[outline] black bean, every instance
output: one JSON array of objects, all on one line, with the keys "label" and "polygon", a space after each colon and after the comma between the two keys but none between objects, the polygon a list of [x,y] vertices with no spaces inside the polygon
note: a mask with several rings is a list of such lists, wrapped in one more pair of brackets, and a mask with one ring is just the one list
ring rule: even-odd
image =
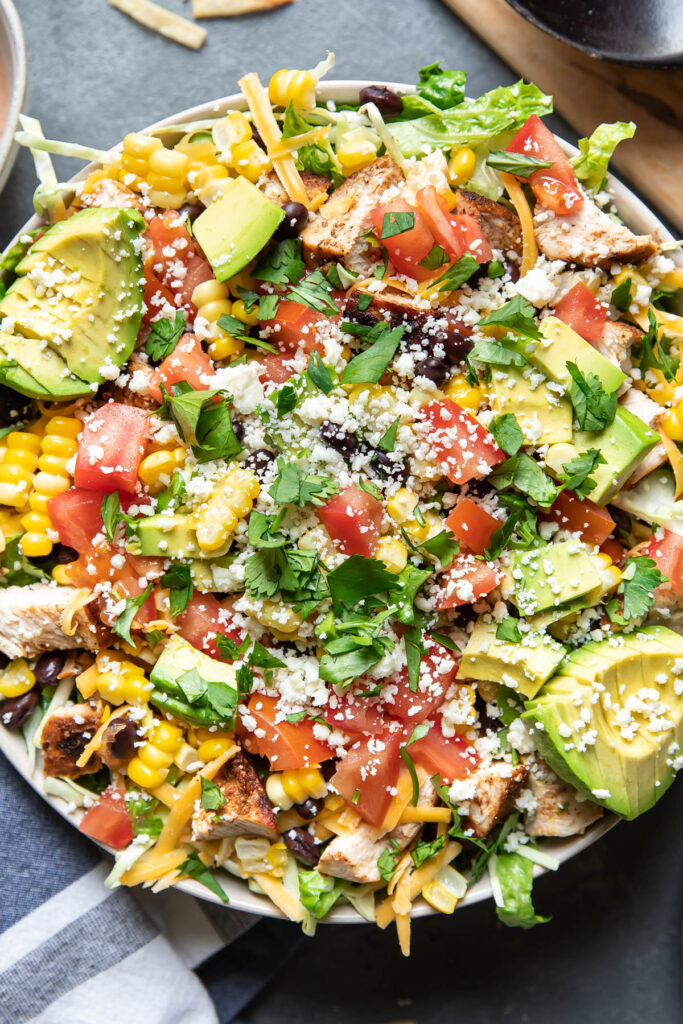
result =
[{"label": "black bean", "polygon": [[9,729],[19,729],[29,718],[38,704],[38,691],[35,687],[26,693],[18,697],[8,699],[0,704],[0,722]]},{"label": "black bean", "polygon": [[78,558],[78,552],[74,549],[58,543],[53,549],[52,556],[58,564],[67,564],[74,561]]},{"label": "black bean", "polygon": [[268,472],[276,457],[274,453],[268,449],[262,448],[254,451],[249,454],[245,461],[245,466],[252,470],[261,482],[266,478]]},{"label": "black bean", "polygon": [[510,261],[505,260],[504,264],[506,271],[510,277],[510,278],[513,283],[518,281],[520,276],[520,270],[518,265]]},{"label": "black bean", "polygon": [[415,377],[425,377],[434,383],[437,387],[441,385],[448,375],[448,368],[444,360],[435,356],[429,356],[414,364]]},{"label": "black bean", "polygon": [[11,659],[7,655],[0,651],[0,670],[4,669],[9,663]]},{"label": "black bean", "polygon": [[378,450],[373,453],[371,464],[371,468],[381,479],[404,483],[406,482],[408,475],[408,468],[404,462],[396,462],[391,459],[388,454],[380,450]]},{"label": "black bean", "polygon": [[320,851],[318,846],[313,838],[305,828],[300,826],[290,829],[282,835],[286,845],[294,854],[303,863],[312,867],[316,866],[320,858]]},{"label": "black bean", "polygon": [[252,138],[256,143],[262,150],[267,151],[267,148],[257,128],[252,124]]},{"label": "black bean", "polygon": [[295,804],[293,808],[301,817],[307,820],[315,818],[320,812],[324,805],[324,799],[319,799],[308,798],[300,804]]},{"label": "black bean", "polygon": [[135,755],[135,744],[138,738],[137,727],[131,719],[116,719],[107,729],[105,733],[105,739],[113,756],[124,761],[131,758]]},{"label": "black bean", "polygon": [[241,421],[237,420],[232,420],[233,431],[237,440],[241,442],[244,438],[245,434],[245,429],[244,425]]},{"label": "black bean", "polygon": [[453,363],[457,363],[461,362],[473,347],[473,343],[472,338],[462,333],[454,326],[450,326],[447,330],[438,332],[434,337],[434,343],[440,342],[443,346],[447,358]]},{"label": "black bean", "polygon": [[345,431],[343,427],[330,421],[326,421],[321,425],[320,432],[323,440],[332,448],[340,453],[344,458],[349,459],[358,451],[358,440],[354,435]]},{"label": "black bean", "polygon": [[336,771],[337,763],[335,759],[330,759],[323,762],[319,767],[325,781],[328,782],[332,778]]},{"label": "black bean", "polygon": [[288,201],[282,205],[285,216],[275,232],[275,238],[279,240],[283,240],[297,237],[306,225],[308,221],[308,211],[304,205],[298,202],[292,201]]},{"label": "black bean", "polygon": [[34,401],[3,385],[0,385],[0,427],[15,426],[19,429],[22,421],[33,418],[39,414],[35,410]]},{"label": "black bean", "polygon": [[399,115],[403,109],[403,102],[400,96],[385,86],[379,85],[372,85],[363,88],[359,94],[359,104],[374,103],[382,115],[390,117]]},{"label": "black bean", "polygon": [[188,221],[192,224],[203,211],[205,209],[202,205],[194,203],[186,203],[180,207],[179,211],[178,211],[181,216],[186,216]]},{"label": "black bean", "polygon": [[611,504],[607,506],[606,510],[615,522],[616,526],[627,533],[631,533],[632,526],[630,517],[627,512]]},{"label": "black bean", "polygon": [[59,676],[63,669],[66,659],[66,654],[62,651],[55,651],[42,654],[38,660],[33,671],[35,675],[37,684],[41,687],[56,686],[59,681]]}]

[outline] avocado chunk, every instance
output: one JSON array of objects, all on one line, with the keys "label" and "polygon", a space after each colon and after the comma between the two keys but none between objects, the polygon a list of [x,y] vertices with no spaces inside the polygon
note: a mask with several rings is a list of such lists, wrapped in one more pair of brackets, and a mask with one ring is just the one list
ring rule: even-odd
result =
[{"label": "avocado chunk", "polygon": [[584,544],[579,541],[573,540],[549,545],[543,548],[513,553],[511,559],[514,588],[513,599],[522,614],[527,615],[557,607],[589,593],[601,585],[601,577]]},{"label": "avocado chunk", "polygon": [[525,347],[525,355],[530,362],[539,368],[552,380],[567,385],[571,380],[567,367],[567,362],[574,362],[584,375],[591,372],[599,378],[605,390],[609,393],[617,391],[627,376],[613,363],[602,355],[570,327],[557,318],[552,316],[544,319],[540,325],[540,330],[543,335],[543,340],[531,343]]},{"label": "avocado chunk", "polygon": [[521,642],[515,643],[498,640],[496,636],[497,623],[480,618],[474,627],[463,652],[457,678],[481,680],[503,684],[531,699],[556,670],[565,657],[565,648],[548,636],[530,632],[524,634]]},{"label": "avocado chunk", "polygon": [[602,641],[589,643],[569,655],[557,675],[550,679],[536,697],[525,704],[524,720],[535,724],[534,737],[543,757],[557,774],[599,804],[630,820],[652,807],[671,784],[677,767],[681,766],[680,745],[683,740],[683,637],[664,627],[652,626]]},{"label": "avocado chunk", "polygon": [[[51,349],[76,377],[88,384],[97,384],[112,377],[129,356],[137,339],[142,313],[142,266],[136,243],[137,236],[144,227],[144,219],[136,211],[100,208],[82,211],[50,228],[32,247],[16,269],[21,274],[0,302],[0,317],[9,319],[13,336],[34,340]],[[54,377],[43,374],[38,380],[53,396],[63,396]],[[27,364],[25,370],[35,376]]]},{"label": "avocado chunk", "polygon": [[608,503],[632,474],[643,459],[660,441],[659,435],[627,409],[618,405],[614,421],[602,431],[596,433],[575,431],[570,445],[564,445],[556,451],[551,446],[546,457],[546,466],[552,472],[558,474],[562,472],[561,465],[591,449],[597,449],[605,460],[595,468],[591,475],[597,486],[590,492],[590,500],[602,506]]},{"label": "avocado chunk", "polygon": [[496,414],[510,413],[514,415],[523,433],[525,444],[544,445],[571,441],[573,412],[569,401],[549,388],[547,382],[539,379],[540,375],[536,372],[523,371],[513,366],[501,371],[494,370],[489,390],[493,409]]},{"label": "avocado chunk", "polygon": [[190,514],[179,512],[177,513],[162,513],[143,518],[135,524],[135,532],[125,547],[130,553],[146,556],[161,556],[173,559],[187,559],[220,558],[226,553],[230,546],[232,538],[217,551],[205,552],[198,545],[195,530],[190,523]]},{"label": "avocado chunk", "polygon": [[[182,702],[182,708],[172,710],[180,716],[197,724],[206,724],[206,712],[202,713],[208,702],[209,706],[234,709],[237,704],[238,694],[235,670],[231,664],[220,662],[198,650],[178,635],[173,635],[168,640],[150,675],[150,679],[157,689],[152,692],[150,699],[155,704],[155,697],[160,696],[158,702],[163,706],[167,697]],[[229,722],[230,716],[223,715],[224,720]]]},{"label": "avocado chunk", "polygon": [[69,399],[93,395],[89,385],[72,374],[63,359],[42,341],[0,331],[0,382],[17,391],[32,398],[48,399],[52,398]]},{"label": "avocado chunk", "polygon": [[239,273],[261,250],[270,239],[285,215],[283,209],[262,193],[257,187],[241,175],[226,182],[223,193],[195,220],[193,227],[194,235],[201,246],[219,281],[224,281]]}]

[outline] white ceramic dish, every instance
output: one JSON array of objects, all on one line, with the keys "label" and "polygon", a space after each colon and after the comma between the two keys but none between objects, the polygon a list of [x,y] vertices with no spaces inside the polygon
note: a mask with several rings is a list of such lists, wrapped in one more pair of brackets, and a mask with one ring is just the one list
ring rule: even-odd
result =
[{"label": "white ceramic dish", "polygon": [[[625,185],[610,177],[610,186],[617,206],[624,220],[636,233],[651,233],[661,242],[673,242],[673,237],[653,213]],[[40,769],[31,770],[22,736],[0,728],[0,748],[14,766],[43,798],[73,826],[77,827],[82,811],[69,812],[63,800],[43,794]],[[599,839],[618,822],[616,816],[608,814],[582,836],[563,840],[553,839],[541,840],[541,849],[563,862],[578,854]],[[274,917],[282,916],[269,900],[251,892],[245,883],[224,872],[218,872],[219,879],[230,899],[230,906],[237,910]],[[245,109],[244,99],[238,94],[187,109],[150,127],[156,128],[220,115],[228,109]],[[370,84],[378,84],[376,80],[340,80],[321,83],[317,92],[322,101],[356,102],[360,88]],[[357,924],[363,920],[350,905],[337,906],[325,920],[340,924],[350,923]],[[461,906],[490,898],[492,893],[486,876],[470,889]],[[221,905],[220,900],[199,883],[189,880],[177,884],[180,890]],[[419,917],[437,913],[420,899],[416,902],[414,914]],[[414,92],[414,87],[395,83],[382,83],[402,93]],[[40,222],[35,217],[22,228],[20,234],[37,226]],[[91,164],[74,177],[74,182],[83,179],[92,168]],[[578,151],[562,141],[563,148],[572,156]],[[543,874],[545,869],[535,868],[535,874]]]},{"label": "white ceramic dish", "polygon": [[27,80],[26,56],[22,29],[20,19],[11,0],[0,0],[0,74],[3,80],[0,84],[0,91],[4,90],[6,102],[3,113],[5,118],[4,125],[0,131],[0,192],[4,186],[16,158],[18,148],[14,140],[14,134],[25,100]]}]

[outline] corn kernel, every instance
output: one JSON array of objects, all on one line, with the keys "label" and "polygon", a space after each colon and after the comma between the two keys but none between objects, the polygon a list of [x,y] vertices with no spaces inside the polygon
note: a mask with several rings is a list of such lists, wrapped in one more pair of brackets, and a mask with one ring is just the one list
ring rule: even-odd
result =
[{"label": "corn kernel", "polygon": [[156,770],[150,767],[142,761],[136,756],[129,761],[126,770],[127,774],[131,781],[141,788],[146,789],[153,789],[160,785],[165,780],[166,772]]},{"label": "corn kernel", "polygon": [[28,692],[35,685],[36,677],[24,659],[15,659],[8,664],[5,669],[0,672],[0,695],[7,699],[18,697]]},{"label": "corn kernel", "polygon": [[396,538],[390,537],[385,537],[380,541],[374,557],[383,562],[386,567],[392,572],[399,573],[404,569],[407,563],[408,551],[406,545]]},{"label": "corn kernel", "polygon": [[226,332],[221,334],[210,342],[208,348],[208,352],[212,359],[217,360],[222,360],[235,358],[242,354],[245,346],[243,341]]},{"label": "corn kernel", "polygon": [[450,183],[454,186],[459,186],[464,184],[470,180],[475,170],[476,159],[476,155],[470,147],[462,146],[453,153],[448,162],[448,176]]},{"label": "corn kernel", "polygon": [[337,149],[337,156],[346,177],[373,162],[376,156],[376,148],[369,139],[354,139],[344,143]]},{"label": "corn kernel", "polygon": [[473,386],[468,383],[464,376],[458,374],[451,379],[443,391],[449,399],[465,409],[476,412],[481,406],[484,400],[484,396],[482,388],[478,386]]},{"label": "corn kernel", "polygon": [[205,763],[207,763],[224,753],[234,744],[234,738],[232,734],[210,733],[206,730],[198,730],[199,733],[207,732],[209,737],[203,739],[197,750],[198,759]]},{"label": "corn kernel", "polygon": [[245,177],[254,184],[262,175],[272,169],[272,162],[270,158],[252,138],[233,147],[232,152],[232,164],[237,173]]},{"label": "corn kernel", "polygon": [[327,785],[321,772],[317,769],[294,769],[278,773],[273,773],[266,779],[266,792],[272,803],[284,811],[288,810],[295,804],[300,804],[309,798],[319,799],[327,795]]},{"label": "corn kernel", "polygon": [[679,442],[683,442],[683,403],[679,403],[666,413],[661,422],[661,428],[666,435],[673,440]]},{"label": "corn kernel", "polygon": [[53,546],[53,542],[46,534],[34,533],[26,533],[21,539],[20,544],[21,550],[25,557],[30,558],[38,558],[45,557],[51,553]]},{"label": "corn kernel", "polygon": [[311,108],[315,106],[316,100],[316,84],[315,79],[310,71],[302,71],[282,69],[276,72],[269,81],[268,92],[270,102],[276,106],[286,107],[291,101],[296,108]]},{"label": "corn kernel", "polygon": [[401,488],[387,500],[387,511],[390,517],[397,523],[402,524],[412,517],[415,509],[418,503],[418,496],[413,492],[406,488]]},{"label": "corn kernel", "polygon": [[266,859],[272,867],[268,873],[277,878],[283,878],[288,862],[287,846],[283,843],[279,842],[271,845],[266,855]]}]

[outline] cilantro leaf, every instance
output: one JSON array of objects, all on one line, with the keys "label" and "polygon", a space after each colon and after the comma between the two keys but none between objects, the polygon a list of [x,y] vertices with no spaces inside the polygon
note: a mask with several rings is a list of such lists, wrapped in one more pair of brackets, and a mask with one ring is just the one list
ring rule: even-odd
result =
[{"label": "cilantro leaf", "polygon": [[498,342],[492,341],[478,341],[468,355],[468,361],[499,366],[525,366],[527,361],[524,355]]},{"label": "cilantro leaf", "polygon": [[447,262],[449,257],[441,246],[435,244],[427,255],[423,259],[419,261],[418,265],[426,269],[433,270],[439,269],[443,264]]},{"label": "cilantro leaf", "polygon": [[490,482],[498,489],[512,487],[536,501],[539,505],[546,506],[551,505],[559,493],[559,489],[537,462],[525,453],[519,453],[507,460],[494,470],[490,477]]},{"label": "cilantro leaf", "polygon": [[453,291],[461,287],[475,272],[479,270],[479,264],[475,257],[470,253],[464,253],[459,259],[449,266],[441,276],[434,281],[432,287],[437,286],[439,292]]},{"label": "cilantro leaf", "polygon": [[606,392],[599,377],[590,371],[585,376],[574,362],[569,361],[566,365],[571,378],[569,390],[569,397],[574,409],[581,431],[599,432],[612,423],[616,414],[617,404],[617,397],[615,392],[610,393]]},{"label": "cilantro leaf", "polygon": [[330,653],[326,651],[321,659],[319,667],[320,678],[333,685],[348,683],[363,674],[379,662],[386,652],[384,646],[375,639],[362,647],[350,641],[347,645],[349,650]]},{"label": "cilantro leaf", "polygon": [[[271,353],[278,352],[274,345],[270,344],[263,340],[250,334],[248,326],[232,314],[221,314],[217,322],[217,326],[232,336],[235,340],[254,345],[256,347]],[[270,317],[264,317],[264,319],[270,319]]]},{"label": "cilantro leaf", "polygon": [[400,421],[400,416],[397,416],[396,418],[378,442],[377,447],[382,450],[388,453],[393,452],[396,440],[397,432]]},{"label": "cilantro leaf", "polygon": [[458,554],[460,549],[459,542],[449,530],[444,530],[426,541],[420,546],[422,551],[436,558],[443,567],[448,566],[452,562],[454,557]]},{"label": "cilantro leaf", "polygon": [[522,639],[522,635],[519,626],[519,620],[510,616],[501,621],[497,626],[496,631],[496,639],[506,642],[513,643],[519,643]]},{"label": "cilantro leaf", "polygon": [[504,413],[495,417],[489,425],[489,429],[500,448],[509,456],[516,455],[524,443],[524,435],[513,413]]},{"label": "cilantro leaf", "polygon": [[393,358],[396,352],[405,328],[401,326],[390,330],[385,321],[381,321],[377,326],[382,328],[372,345],[349,361],[342,373],[341,384],[362,383],[377,383]]},{"label": "cilantro leaf", "polygon": [[381,240],[397,236],[414,228],[415,222],[415,214],[412,212],[392,212],[384,213],[382,224],[380,239]]},{"label": "cilantro leaf", "polygon": [[291,412],[296,407],[299,396],[295,388],[290,385],[286,384],[277,391],[276,408],[278,418],[281,418]]},{"label": "cilantro leaf", "polygon": [[606,461],[598,449],[590,449],[563,465],[564,475],[562,481],[565,487],[580,496],[587,496],[596,486],[595,480],[591,479],[590,475],[600,463],[604,465]]},{"label": "cilantro leaf", "polygon": [[332,375],[329,369],[323,362],[318,352],[314,350],[310,353],[307,374],[310,380],[319,390],[325,394],[329,394],[334,386]]},{"label": "cilantro leaf", "polygon": [[162,384],[163,401],[158,413],[161,419],[174,422],[182,439],[191,446],[197,460],[201,463],[218,459],[230,461],[243,450],[233,430],[227,397],[221,397],[217,403],[213,398],[224,393],[217,390],[195,390],[186,382],[173,385],[173,393],[169,394]]},{"label": "cilantro leaf", "polygon": [[486,159],[487,165],[497,171],[502,171],[523,178],[527,178],[538,169],[551,167],[553,163],[528,154],[511,153],[499,150],[491,150]]},{"label": "cilantro leaf", "polygon": [[429,859],[435,856],[442,849],[446,841],[446,836],[440,836],[430,842],[423,841],[418,843],[411,852],[411,857],[415,870],[419,868]]},{"label": "cilantro leaf", "polygon": [[626,277],[619,285],[614,288],[611,294],[610,303],[621,312],[628,313],[631,303],[631,297],[632,281],[630,277]]},{"label": "cilantro leaf", "polygon": [[319,506],[339,491],[338,485],[332,478],[318,475],[306,474],[295,463],[286,463],[281,457],[278,461],[279,476],[268,492],[278,504],[295,504],[300,508],[308,503]]},{"label": "cilantro leaf", "polygon": [[654,590],[668,579],[657,567],[654,560],[646,556],[638,556],[627,559],[617,593],[623,595],[623,618],[627,621],[640,619],[645,616],[654,601]]},{"label": "cilantro leaf", "polygon": [[505,273],[505,266],[500,260],[493,260],[489,262],[487,270],[487,275],[489,279],[494,279],[503,276]]},{"label": "cilantro leaf", "polygon": [[177,870],[180,877],[190,877],[203,885],[220,898],[222,902],[226,904],[229,902],[229,898],[210,870],[201,861],[197,852],[193,851],[179,866]]},{"label": "cilantro leaf", "polygon": [[100,509],[100,515],[104,528],[104,533],[106,538],[109,543],[113,542],[118,524],[127,518],[121,509],[119,494],[117,490],[108,494],[103,498]]},{"label": "cilantro leaf", "polygon": [[125,607],[112,627],[113,631],[127,643],[134,646],[130,633],[131,626],[137,613],[149,596],[153,588],[153,583],[150,583],[144,592],[137,597],[125,599]]},{"label": "cilantro leaf", "polygon": [[195,667],[179,675],[177,679],[177,683],[188,703],[194,705],[206,696],[208,684]]},{"label": "cilantro leaf", "polygon": [[351,608],[369,596],[390,591],[399,587],[399,577],[386,568],[379,560],[358,555],[352,555],[326,576],[334,606]]},{"label": "cilantro leaf", "polygon": [[170,611],[171,616],[175,617],[185,610],[193,594],[193,586],[191,568],[189,564],[174,564],[161,578],[161,585],[169,589]]},{"label": "cilantro leaf", "polygon": [[517,294],[500,308],[479,321],[479,326],[485,326],[496,325],[503,326],[530,339],[539,340],[541,335],[534,319],[535,310],[532,304],[525,299],[521,295]]},{"label": "cilantro leaf", "polygon": [[42,566],[35,565],[23,555],[20,545],[21,536],[19,535],[6,541],[5,549],[0,555],[0,588],[5,588],[11,586],[24,586],[29,585],[39,580],[48,579],[49,575]]},{"label": "cilantro leaf", "polygon": [[177,469],[172,476],[170,485],[157,496],[156,512],[160,513],[169,509],[172,506],[175,510],[181,506],[186,495],[186,487],[184,478]]},{"label": "cilantro leaf", "polygon": [[272,320],[276,317],[280,299],[280,295],[273,293],[260,295],[257,310],[257,319],[260,321],[268,321]]},{"label": "cilantro leaf", "polygon": [[332,316],[336,316],[341,312],[331,297],[332,293],[332,286],[319,269],[300,280],[298,284],[291,287],[286,295],[287,299],[307,306],[317,312]]},{"label": "cilantro leaf", "polygon": [[377,860],[377,867],[381,877],[386,883],[390,882],[394,875],[397,867],[398,859],[400,855],[400,845],[397,840],[393,839],[390,842],[391,846],[384,849]]},{"label": "cilantro leaf", "polygon": [[200,776],[201,782],[201,793],[200,804],[203,809],[217,811],[221,809],[226,802],[224,795],[218,785],[204,776]]},{"label": "cilantro leaf", "polygon": [[648,309],[649,328],[638,343],[633,346],[632,353],[642,373],[650,369],[659,370],[669,382],[674,381],[680,362],[680,356],[677,352],[674,340],[662,334],[660,326],[652,310]]},{"label": "cilantro leaf", "polygon": [[278,531],[278,520],[269,518],[263,513],[253,510],[250,515],[248,529],[248,543],[255,548],[280,548],[289,542],[288,536],[284,533]]},{"label": "cilantro leaf", "polygon": [[417,628],[413,627],[404,636],[404,644],[406,652],[406,660],[409,684],[409,688],[412,693],[418,693],[422,655],[426,653],[426,649],[423,644],[421,633]]},{"label": "cilantro leaf", "polygon": [[369,494],[378,500],[382,501],[382,494],[378,487],[371,481],[364,479],[360,479],[357,485],[359,489]]},{"label": "cilantro leaf", "polygon": [[184,331],[186,319],[186,314],[184,310],[177,310],[174,322],[166,318],[162,318],[153,322],[150,331],[145,348],[147,354],[154,362],[161,362],[174,351]]},{"label": "cilantro leaf", "polygon": [[275,285],[281,285],[297,282],[305,272],[305,265],[302,255],[302,244],[299,238],[287,239],[277,243],[257,264],[251,272],[251,276],[257,280],[268,282]]}]

